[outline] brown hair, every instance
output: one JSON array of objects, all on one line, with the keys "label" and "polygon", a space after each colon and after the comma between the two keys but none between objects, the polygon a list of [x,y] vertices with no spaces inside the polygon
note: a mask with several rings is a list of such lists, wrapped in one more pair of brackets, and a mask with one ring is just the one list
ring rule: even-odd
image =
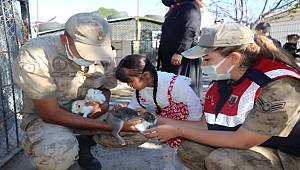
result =
[{"label": "brown hair", "polygon": [[293,57],[288,53],[280,48],[276,47],[272,40],[265,36],[260,35],[256,35],[255,40],[256,44],[249,44],[236,46],[228,47],[220,47],[215,50],[219,52],[223,55],[226,56],[233,52],[238,52],[242,54],[245,56],[241,64],[241,66],[251,67],[261,58],[267,58],[280,61],[286,64],[299,71],[300,71],[300,68],[296,63]]}]

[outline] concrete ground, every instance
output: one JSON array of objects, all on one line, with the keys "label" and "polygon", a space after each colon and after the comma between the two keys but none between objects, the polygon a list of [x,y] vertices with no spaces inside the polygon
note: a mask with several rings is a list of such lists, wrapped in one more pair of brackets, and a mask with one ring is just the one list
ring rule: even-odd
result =
[{"label": "concrete ground", "polygon": [[[138,147],[130,148],[109,148],[98,145],[93,148],[92,151],[95,157],[100,160],[103,166],[102,170],[129,170],[134,169],[141,170],[139,169],[148,170],[178,170],[187,169],[180,162],[176,157],[175,152],[164,145],[164,146],[155,141],[149,141]],[[29,159],[25,155],[23,151],[22,151],[5,164],[2,168],[0,167],[1,170],[34,170],[34,168],[31,164]],[[132,93],[131,89],[127,85],[123,84],[119,84],[118,87],[112,90],[113,96],[111,104],[122,102],[128,102]],[[76,164],[69,169],[73,170],[80,170],[81,168]]]},{"label": "concrete ground", "polygon": [[[162,146],[157,143],[153,142],[148,142],[136,148],[106,148],[98,145],[92,149],[94,156],[99,160],[100,160],[103,166],[102,170],[129,170],[134,169],[141,170],[139,169],[148,170],[177,170],[188,169],[183,167],[183,166],[177,158],[174,159],[175,164],[170,164],[168,155],[164,153]],[[31,165],[30,161],[24,153],[25,152],[21,152],[18,154],[0,169],[3,170],[35,170],[35,168]],[[71,170],[84,170],[76,164],[69,169]]]}]

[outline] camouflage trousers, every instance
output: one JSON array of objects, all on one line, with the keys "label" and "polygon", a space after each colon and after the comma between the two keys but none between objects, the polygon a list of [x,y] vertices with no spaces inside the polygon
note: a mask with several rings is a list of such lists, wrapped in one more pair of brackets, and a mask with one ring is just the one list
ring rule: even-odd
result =
[{"label": "camouflage trousers", "polygon": [[177,152],[179,158],[185,166],[193,170],[206,170],[204,169],[213,170],[284,170],[296,170],[300,169],[300,158],[280,151],[268,148],[262,147],[254,147],[249,150],[244,150],[224,148],[215,148],[195,143],[188,141],[184,141],[178,149],[178,154]]},{"label": "camouflage trousers", "polygon": [[78,155],[79,147],[77,140],[71,129],[62,126],[46,123],[39,118],[38,116],[34,115],[23,115],[22,125],[21,126],[24,131],[22,142],[22,146],[26,154],[30,159],[34,167],[40,170],[65,170],[69,168],[78,159]]}]

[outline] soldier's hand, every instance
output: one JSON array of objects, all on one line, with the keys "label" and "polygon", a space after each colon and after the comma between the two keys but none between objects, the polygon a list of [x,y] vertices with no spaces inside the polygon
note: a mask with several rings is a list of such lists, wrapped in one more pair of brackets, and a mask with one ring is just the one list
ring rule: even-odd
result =
[{"label": "soldier's hand", "polygon": [[131,122],[129,123],[125,123],[122,129],[122,131],[133,132],[138,132],[138,131],[135,127],[134,125],[136,124],[140,124],[135,122]]},{"label": "soldier's hand", "polygon": [[109,107],[109,102],[105,102],[102,104],[99,103],[94,101],[88,101],[86,104],[93,107],[93,109],[92,113],[89,114],[88,117],[93,119],[97,118],[106,112],[107,112],[107,111]]}]

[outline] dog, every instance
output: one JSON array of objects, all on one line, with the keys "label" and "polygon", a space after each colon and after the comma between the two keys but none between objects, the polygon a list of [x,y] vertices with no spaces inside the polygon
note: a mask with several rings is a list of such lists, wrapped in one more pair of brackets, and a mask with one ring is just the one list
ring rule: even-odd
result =
[{"label": "dog", "polygon": [[106,99],[101,90],[91,89],[90,88],[87,92],[86,96],[84,100],[79,100],[75,101],[72,103],[72,107],[71,112],[77,114],[83,114],[83,117],[87,117],[93,110],[93,107],[91,106],[89,106],[86,104],[90,101],[94,101],[100,103],[98,104],[102,104],[104,103]]},{"label": "dog", "polygon": [[119,133],[123,127],[124,123],[126,122],[130,122],[136,120],[140,120],[143,122],[134,126],[141,133],[142,133],[148,128],[155,126],[157,122],[156,116],[152,113],[151,112],[147,112],[141,113],[129,108],[124,107],[117,110],[111,110],[104,114],[101,118],[104,121],[108,123],[112,126],[112,135],[117,138],[120,142],[120,145],[124,146],[126,143],[123,138],[119,135]]}]

